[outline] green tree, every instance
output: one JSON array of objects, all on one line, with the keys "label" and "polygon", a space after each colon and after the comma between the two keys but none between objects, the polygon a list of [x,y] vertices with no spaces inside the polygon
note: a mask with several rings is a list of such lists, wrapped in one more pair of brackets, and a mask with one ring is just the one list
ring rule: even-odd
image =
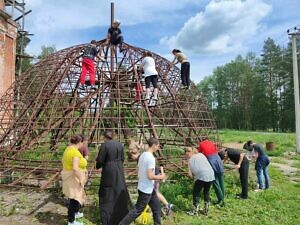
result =
[{"label": "green tree", "polygon": [[31,41],[29,37],[25,36],[23,36],[23,38],[20,36],[18,36],[16,42],[16,75],[18,76],[20,71],[22,75],[26,70],[30,69],[32,58],[25,50],[27,46],[30,42]]},{"label": "green tree", "polygon": [[[294,96],[294,91],[293,74],[292,47],[291,42],[289,42],[287,48],[283,49],[282,81],[282,86],[281,111],[280,123],[282,131],[295,131],[295,117]],[[298,38],[297,45],[297,49],[300,49],[300,41]],[[298,66],[300,63],[300,59],[298,56]]]},{"label": "green tree", "polygon": [[217,67],[214,71],[212,76],[206,78],[198,84],[198,87],[211,108],[216,119],[219,128],[247,129],[253,129],[253,116],[254,107],[252,109],[253,103],[256,99],[254,96],[258,89],[255,87],[259,86],[256,83],[258,80],[256,76],[255,70],[257,62],[257,58],[253,54],[249,54],[245,60],[240,55],[233,61],[221,67]]},{"label": "green tree", "polygon": [[57,51],[55,45],[49,46],[42,45],[41,48],[41,52],[38,56],[37,58],[40,60],[45,58],[50,55],[56,52]]},{"label": "green tree", "polygon": [[202,96],[206,101],[208,107],[212,109],[216,108],[215,107],[216,102],[215,101],[214,84],[213,76],[207,76],[209,77],[205,77],[201,82],[197,84],[198,89],[201,90],[202,94]]},{"label": "green tree", "polygon": [[[213,113],[219,128],[245,129],[252,130],[266,130],[271,129],[274,131],[295,131],[295,123],[293,76],[292,55],[291,43],[289,43],[287,48],[280,48],[270,37],[264,42],[262,57],[258,58],[252,53],[248,53],[245,58],[238,56],[231,62],[216,68],[211,76],[207,77],[200,82],[197,86],[202,93]],[[300,50],[300,41],[299,39],[297,45]]]},{"label": "green tree", "polygon": [[278,131],[279,125],[279,113],[280,109],[279,104],[281,96],[281,85],[282,79],[281,75],[282,75],[281,71],[282,63],[282,53],[281,48],[277,45],[275,43],[270,37],[264,43],[261,64],[261,69],[260,74],[263,79],[265,85],[268,101],[266,102],[265,109],[268,113],[270,117],[269,118],[268,122],[273,131]]}]

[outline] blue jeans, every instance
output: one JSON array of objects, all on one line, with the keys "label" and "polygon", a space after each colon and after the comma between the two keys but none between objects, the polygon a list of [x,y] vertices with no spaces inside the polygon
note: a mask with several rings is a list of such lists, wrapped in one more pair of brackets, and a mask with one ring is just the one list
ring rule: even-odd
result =
[{"label": "blue jeans", "polygon": [[[266,167],[260,168],[256,170],[257,180],[258,178],[259,189],[268,189],[270,185],[270,180],[267,169],[267,165]],[[263,181],[264,178],[264,183]]]}]

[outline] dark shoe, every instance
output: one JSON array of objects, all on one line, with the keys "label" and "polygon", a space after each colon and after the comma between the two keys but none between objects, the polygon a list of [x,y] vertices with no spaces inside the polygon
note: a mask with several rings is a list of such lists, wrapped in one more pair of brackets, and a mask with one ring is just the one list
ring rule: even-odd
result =
[{"label": "dark shoe", "polygon": [[125,50],[123,46],[121,45],[119,45],[119,50],[121,53]]},{"label": "dark shoe", "polygon": [[225,202],[223,200],[219,200],[217,201],[213,201],[212,204],[214,205],[218,205],[222,207],[226,206],[225,205]]},{"label": "dark shoe", "polygon": [[153,99],[154,101],[158,101],[158,96],[154,96]]},{"label": "dark shoe", "polygon": [[174,205],[169,203],[167,207],[166,208],[166,216],[168,216],[172,210],[174,206]]},{"label": "dark shoe", "polygon": [[244,200],[248,198],[246,197],[241,196],[241,194],[240,194],[236,194],[236,198],[242,200]]},{"label": "dark shoe", "polygon": [[79,87],[79,89],[84,90],[86,90],[86,86],[84,84],[80,84]]},{"label": "dark shoe", "polygon": [[217,205],[221,203],[221,200],[214,200],[216,201],[212,201],[212,205]]},{"label": "dark shoe", "polygon": [[194,207],[196,206],[194,206],[192,210],[188,211],[187,214],[192,216],[196,215],[200,215],[199,214],[200,211],[199,206]]},{"label": "dark shoe", "polygon": [[206,215],[208,214],[209,204],[209,202],[205,202],[204,205],[203,214]]}]

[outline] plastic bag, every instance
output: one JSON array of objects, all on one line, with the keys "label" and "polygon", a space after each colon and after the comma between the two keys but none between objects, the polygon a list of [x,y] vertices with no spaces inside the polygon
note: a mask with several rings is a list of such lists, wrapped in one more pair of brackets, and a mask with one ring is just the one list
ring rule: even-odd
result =
[{"label": "plastic bag", "polygon": [[135,221],[135,225],[148,225],[153,224],[152,214],[149,206],[147,205],[143,212],[142,213]]}]

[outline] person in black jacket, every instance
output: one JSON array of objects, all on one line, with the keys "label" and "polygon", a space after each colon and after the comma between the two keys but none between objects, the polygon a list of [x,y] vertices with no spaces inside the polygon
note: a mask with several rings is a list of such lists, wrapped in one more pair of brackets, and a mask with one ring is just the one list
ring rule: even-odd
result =
[{"label": "person in black jacket", "polygon": [[100,185],[99,192],[99,198],[100,212],[102,225],[117,225],[121,220],[128,212],[128,206],[130,201],[125,180],[123,163],[124,161],[124,152],[123,145],[117,141],[113,140],[113,135],[111,131],[105,131],[104,136],[105,142],[101,144],[99,152],[96,161],[96,169],[102,168]]},{"label": "person in black jacket", "polygon": [[115,20],[112,24],[112,26],[108,29],[106,41],[106,44],[109,44],[113,46],[119,46],[119,49],[121,53],[124,49],[123,48],[123,42],[124,40],[121,29],[120,28],[120,22],[119,20]]},{"label": "person in black jacket", "polygon": [[248,180],[249,166],[249,162],[245,154],[240,151],[236,149],[230,148],[228,148],[223,151],[219,152],[219,154],[222,160],[224,160],[224,162],[228,159],[232,161],[236,166],[240,174],[240,178],[241,186],[242,189],[241,194],[239,194],[238,193],[237,198],[246,199],[248,198]]}]

